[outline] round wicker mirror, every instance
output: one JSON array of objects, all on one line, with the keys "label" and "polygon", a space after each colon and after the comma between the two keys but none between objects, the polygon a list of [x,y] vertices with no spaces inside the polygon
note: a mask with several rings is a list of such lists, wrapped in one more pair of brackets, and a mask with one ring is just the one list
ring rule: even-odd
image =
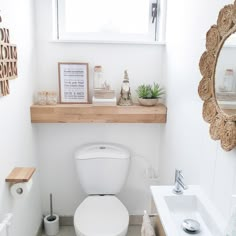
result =
[{"label": "round wicker mirror", "polygon": [[[225,42],[230,36],[236,32],[236,0],[233,4],[227,5],[222,8],[219,13],[218,17],[217,24],[212,26],[209,30],[206,35],[206,51],[202,55],[199,64],[200,72],[203,77],[199,84],[198,90],[200,98],[204,101],[203,108],[203,117],[206,122],[210,123],[210,135],[212,139],[221,141],[221,145],[224,150],[229,151],[236,147],[236,111],[227,112],[220,104],[216,89],[216,68],[218,63],[218,59]],[[235,64],[236,67],[236,61]]]}]

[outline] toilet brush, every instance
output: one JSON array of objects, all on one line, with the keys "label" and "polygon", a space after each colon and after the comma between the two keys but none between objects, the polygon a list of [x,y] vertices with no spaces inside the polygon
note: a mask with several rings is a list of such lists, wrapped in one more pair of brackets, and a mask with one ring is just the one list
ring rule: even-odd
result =
[{"label": "toilet brush", "polygon": [[53,213],[53,206],[52,199],[52,195],[50,192],[50,214],[44,217],[44,226],[46,235],[50,236],[54,236],[54,235],[58,234],[59,230],[59,216]]},{"label": "toilet brush", "polygon": [[57,217],[53,215],[53,211],[52,198],[52,193],[50,193],[50,214],[47,218],[48,221],[54,221],[56,218]]}]

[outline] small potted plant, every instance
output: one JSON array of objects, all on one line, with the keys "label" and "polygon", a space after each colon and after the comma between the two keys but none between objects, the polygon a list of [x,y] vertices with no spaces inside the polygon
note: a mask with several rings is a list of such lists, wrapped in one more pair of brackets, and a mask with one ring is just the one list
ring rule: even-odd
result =
[{"label": "small potted plant", "polygon": [[139,86],[136,91],[138,95],[138,100],[141,105],[148,106],[152,106],[156,105],[158,101],[162,96],[165,92],[164,89],[159,86],[159,84],[155,83],[154,82],[153,86],[149,84],[147,85],[144,84]]}]

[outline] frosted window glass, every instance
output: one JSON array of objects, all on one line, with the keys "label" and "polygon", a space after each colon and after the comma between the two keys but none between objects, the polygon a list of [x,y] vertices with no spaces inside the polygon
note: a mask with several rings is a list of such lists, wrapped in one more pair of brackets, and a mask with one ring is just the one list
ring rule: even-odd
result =
[{"label": "frosted window glass", "polygon": [[127,33],[138,34],[147,34],[149,30],[149,12],[150,4],[148,0],[65,0],[65,31],[69,33],[90,33],[101,32],[105,33],[109,32],[114,33],[119,33],[123,34]]}]

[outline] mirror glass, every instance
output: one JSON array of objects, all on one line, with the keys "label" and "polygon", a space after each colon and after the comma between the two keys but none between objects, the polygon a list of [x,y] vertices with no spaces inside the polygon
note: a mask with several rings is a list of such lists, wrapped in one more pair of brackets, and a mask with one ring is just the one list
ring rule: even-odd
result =
[{"label": "mirror glass", "polygon": [[215,93],[217,101],[218,104],[222,111],[223,111],[228,115],[236,115],[236,47],[234,46],[235,47],[230,46],[232,41],[236,39],[236,33],[234,33],[227,38],[219,54],[218,60],[215,73]]}]

